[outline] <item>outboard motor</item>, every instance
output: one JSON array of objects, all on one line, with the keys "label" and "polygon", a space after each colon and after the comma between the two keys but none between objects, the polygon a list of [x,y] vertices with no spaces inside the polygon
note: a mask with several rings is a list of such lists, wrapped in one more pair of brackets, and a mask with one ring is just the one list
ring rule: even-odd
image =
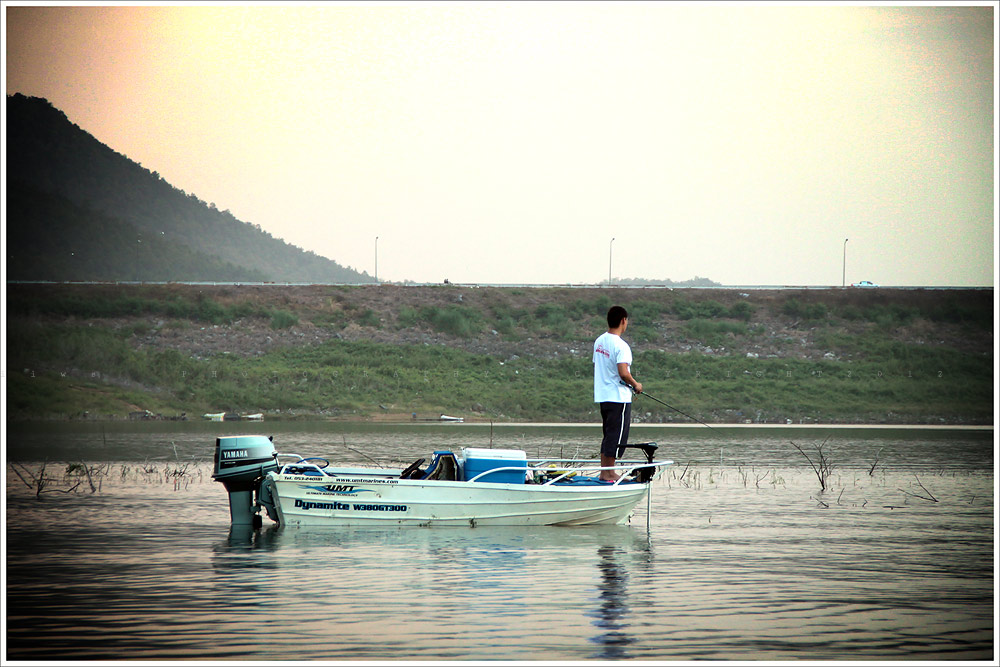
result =
[{"label": "outboard motor", "polygon": [[270,437],[255,435],[217,437],[213,479],[223,483],[229,495],[231,521],[232,525],[249,525],[259,527],[261,520],[254,499],[254,493],[267,473],[278,469],[277,453]]}]

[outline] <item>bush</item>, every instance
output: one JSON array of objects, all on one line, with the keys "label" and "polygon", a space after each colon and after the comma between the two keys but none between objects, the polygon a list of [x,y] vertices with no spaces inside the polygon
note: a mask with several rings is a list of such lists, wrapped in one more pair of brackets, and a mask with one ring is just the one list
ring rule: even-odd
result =
[{"label": "bush", "polygon": [[754,309],[749,302],[741,301],[730,307],[728,313],[729,317],[747,322],[751,319]]},{"label": "bush", "polygon": [[686,320],[690,320],[695,318],[708,319],[724,316],[728,314],[727,309],[719,302],[712,300],[693,302],[679,299],[675,301],[672,307],[672,311],[679,319]]},{"label": "bush", "polygon": [[740,301],[728,308],[724,305],[714,300],[699,301],[695,302],[682,299],[678,299],[673,304],[670,309],[675,316],[682,320],[728,318],[749,321],[753,315],[754,309],[750,302]]},{"label": "bush", "polygon": [[661,304],[646,300],[638,300],[631,303],[624,304],[629,314],[630,325],[635,322],[646,324],[651,324],[658,320],[665,311],[665,309]]},{"label": "bush", "polygon": [[714,345],[720,343],[727,334],[742,335],[747,335],[747,325],[741,322],[719,321],[702,319],[692,319],[684,327],[685,334],[690,338],[698,339],[705,343]]},{"label": "bush", "polygon": [[380,320],[376,313],[371,309],[366,309],[363,313],[355,318],[355,322],[361,326],[366,326],[376,328],[380,328],[381,324]]},{"label": "bush", "polygon": [[411,328],[417,326],[421,320],[420,313],[414,308],[407,306],[403,306],[397,314],[397,324],[399,328]]},{"label": "bush", "polygon": [[837,314],[844,319],[855,321],[865,321],[873,323],[884,329],[889,329],[907,324],[920,316],[920,310],[916,307],[897,304],[874,305],[863,308],[853,305],[848,305],[838,309]]},{"label": "bush", "polygon": [[477,333],[479,316],[477,312],[458,306],[452,305],[444,308],[428,306],[421,309],[421,318],[427,322],[437,331],[460,337],[467,338]]},{"label": "bush", "polygon": [[546,303],[537,307],[535,311],[535,316],[538,322],[544,326],[549,327],[557,327],[564,324],[568,319],[567,314],[564,308],[557,304]]},{"label": "bush", "polygon": [[276,330],[288,328],[297,324],[299,321],[298,317],[292,313],[282,310],[276,310],[271,313],[271,320],[270,324],[271,328]]},{"label": "bush", "polygon": [[542,304],[535,310],[533,324],[554,337],[562,339],[575,339],[578,327],[572,320],[566,309],[559,305],[553,304]]},{"label": "bush", "polygon": [[785,302],[782,307],[781,312],[788,316],[805,320],[818,320],[826,318],[828,311],[826,305],[822,303],[803,303],[793,296]]},{"label": "bush", "polygon": [[[214,324],[222,324],[233,320],[232,318],[220,304],[210,299],[204,299],[199,302],[195,319],[208,322]],[[273,325],[273,315],[272,317],[272,327]]]},{"label": "bush", "polygon": [[570,316],[576,319],[583,319],[588,320],[592,317],[599,317],[602,321],[606,321],[606,314],[613,304],[611,297],[605,294],[603,294],[589,300],[577,298],[568,306]]},{"label": "bush", "polygon": [[509,336],[516,332],[517,323],[511,316],[507,315],[502,317],[495,322],[495,328],[498,333]]},{"label": "bush", "polygon": [[931,310],[928,314],[929,319],[936,322],[947,322],[972,326],[987,329],[993,326],[993,311],[986,308],[980,308],[959,303],[953,302]]}]

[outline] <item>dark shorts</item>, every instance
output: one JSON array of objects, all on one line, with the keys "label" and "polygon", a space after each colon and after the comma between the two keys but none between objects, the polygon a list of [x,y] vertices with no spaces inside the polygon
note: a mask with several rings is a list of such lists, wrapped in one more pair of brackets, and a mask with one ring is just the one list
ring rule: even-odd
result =
[{"label": "dark shorts", "polygon": [[600,407],[603,426],[603,437],[601,445],[601,454],[608,457],[617,458],[617,451],[620,446],[624,446],[628,440],[631,403],[601,402]]}]

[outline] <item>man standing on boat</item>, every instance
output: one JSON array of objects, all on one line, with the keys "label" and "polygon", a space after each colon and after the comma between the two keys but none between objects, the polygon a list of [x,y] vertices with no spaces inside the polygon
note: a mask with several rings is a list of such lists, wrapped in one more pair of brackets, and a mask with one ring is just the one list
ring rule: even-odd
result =
[{"label": "man standing on boat", "polygon": [[[621,337],[628,325],[628,313],[622,306],[613,306],[607,313],[608,330],[596,339],[593,352],[594,374],[594,402],[600,404],[603,427],[603,437],[601,445],[601,467],[614,466],[618,448],[627,444],[630,423],[632,392],[642,393],[642,386],[631,374],[632,353],[630,347]],[[599,478],[603,480],[614,481],[621,476],[613,470],[602,470]]]}]

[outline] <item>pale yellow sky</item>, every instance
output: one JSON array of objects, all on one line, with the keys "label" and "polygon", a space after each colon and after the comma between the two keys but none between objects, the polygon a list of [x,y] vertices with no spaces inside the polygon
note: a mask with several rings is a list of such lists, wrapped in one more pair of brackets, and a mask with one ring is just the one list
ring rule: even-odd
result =
[{"label": "pale yellow sky", "polygon": [[83,129],[176,185],[285,240],[372,274],[378,235],[378,277],[389,280],[521,283],[592,283],[607,279],[611,254],[614,276],[683,280],[698,275],[726,284],[840,285],[845,237],[848,281],[871,280],[884,285],[994,285],[995,268],[994,8],[990,6],[877,6],[691,3],[545,3],[517,2],[97,7],[5,5],[5,91],[45,97]]}]

